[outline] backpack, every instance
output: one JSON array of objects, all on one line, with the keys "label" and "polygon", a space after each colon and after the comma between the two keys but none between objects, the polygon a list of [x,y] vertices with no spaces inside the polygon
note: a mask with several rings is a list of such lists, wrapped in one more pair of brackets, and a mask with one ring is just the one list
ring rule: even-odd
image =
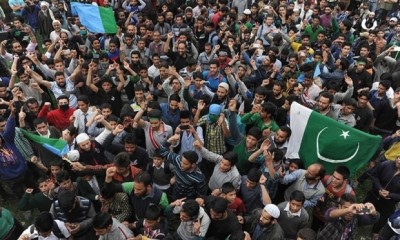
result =
[{"label": "backpack", "polygon": [[[52,231],[55,236],[60,239],[64,239],[66,238],[62,233],[56,221],[53,221],[53,227]],[[32,235],[34,233],[35,229],[34,225],[31,225],[30,228],[30,234]],[[39,236],[35,236],[34,238],[31,238],[31,240],[38,240],[39,238]]]}]

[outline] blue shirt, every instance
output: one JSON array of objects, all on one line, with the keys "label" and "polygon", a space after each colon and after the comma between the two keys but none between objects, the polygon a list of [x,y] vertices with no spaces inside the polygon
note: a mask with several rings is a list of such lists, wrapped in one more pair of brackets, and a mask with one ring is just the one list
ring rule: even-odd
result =
[{"label": "blue shirt", "polygon": [[210,76],[209,71],[205,71],[201,74],[203,74],[203,78],[207,81],[208,81],[208,85],[210,89],[214,92],[216,92],[218,88],[218,85],[223,82],[227,82],[227,80],[222,74],[218,73],[218,75],[216,77]]}]

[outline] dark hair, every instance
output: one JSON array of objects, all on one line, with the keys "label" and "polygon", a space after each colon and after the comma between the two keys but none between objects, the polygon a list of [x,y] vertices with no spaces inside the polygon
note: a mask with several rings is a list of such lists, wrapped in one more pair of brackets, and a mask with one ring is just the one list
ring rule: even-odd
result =
[{"label": "dark hair", "polygon": [[245,234],[243,230],[239,229],[231,233],[227,239],[228,240],[244,240],[245,238]]},{"label": "dark hair", "polygon": [[174,101],[180,102],[181,100],[180,96],[176,93],[172,93],[174,94],[171,94],[169,98],[169,102]]},{"label": "dark hair", "polygon": [[277,148],[274,148],[270,150],[271,154],[274,154],[274,158],[273,161],[276,162],[282,161],[284,158],[284,152],[281,150]]},{"label": "dark hair", "polygon": [[44,118],[36,118],[37,119],[34,119],[33,124],[36,128],[36,126],[43,123],[48,124],[47,120]]},{"label": "dark hair", "polygon": [[84,102],[86,104],[90,104],[90,100],[88,96],[84,95],[80,95],[77,99],[77,102],[80,101]]},{"label": "dark hair", "polygon": [[258,183],[260,179],[262,174],[260,170],[256,168],[251,168],[248,173],[247,176],[248,180],[253,181],[251,182],[256,182]]},{"label": "dark hair", "polygon": [[152,184],[152,178],[150,174],[147,172],[146,171],[138,173],[135,178],[134,181],[135,182],[139,183],[143,183],[146,187]]},{"label": "dark hair", "polygon": [[50,179],[49,178],[48,176],[41,176],[37,181],[38,184],[45,182],[46,182]]},{"label": "dark hair", "polygon": [[131,144],[135,145],[137,144],[136,137],[134,133],[129,133],[125,136],[124,140],[124,144]]},{"label": "dark hair", "polygon": [[255,127],[250,128],[247,134],[248,135],[252,136],[258,140],[259,138],[260,140],[262,136],[262,132],[259,127],[253,126]]},{"label": "dark hair", "polygon": [[324,91],[320,94],[319,98],[320,97],[328,98],[329,99],[329,103],[332,103],[334,99],[333,100],[333,95],[326,91]]},{"label": "dark hair", "polygon": [[236,189],[233,184],[232,182],[226,182],[222,185],[221,189],[222,193],[226,194],[231,192],[236,191]]},{"label": "dark hair", "polygon": [[108,227],[113,224],[113,220],[111,214],[104,212],[100,212],[96,214],[96,215],[93,219],[93,227],[96,229],[104,229]]},{"label": "dark hair", "polygon": [[66,99],[69,103],[69,99],[66,95],[62,95],[58,97],[57,98],[57,102],[62,99]]},{"label": "dark hair", "polygon": [[304,169],[304,165],[301,159],[295,158],[294,159],[290,159],[289,161],[289,165],[293,163],[297,165],[299,169]]},{"label": "dark hair", "polygon": [[287,133],[287,138],[290,138],[292,132],[290,128],[291,127],[289,127],[286,125],[282,125],[279,129],[282,131]]},{"label": "dark hair", "polygon": [[338,174],[342,175],[343,179],[345,180],[349,179],[350,173],[350,172],[349,168],[343,165],[340,165],[335,168],[335,172],[340,173]]},{"label": "dark hair", "polygon": [[64,72],[57,71],[54,76],[54,79],[59,76],[61,76],[65,77],[64,74]]},{"label": "dark hair", "polygon": [[267,91],[265,87],[262,87],[260,86],[255,89],[255,94],[257,94],[261,95],[265,97],[267,95]]},{"label": "dark hair", "polygon": [[111,109],[112,111],[112,106],[108,103],[102,103],[100,106],[100,108],[101,110],[106,109]]},{"label": "dark hair", "polygon": [[337,81],[328,81],[326,85],[326,89],[329,90],[335,90],[336,92],[339,91],[340,87],[339,82]]},{"label": "dark hair", "polygon": [[378,83],[381,85],[387,90],[391,87],[391,82],[387,80],[382,80]]},{"label": "dark hair", "polygon": [[58,183],[60,183],[67,180],[71,179],[70,173],[69,172],[65,170],[61,170],[58,174],[57,172],[56,179]]},{"label": "dark hair", "polygon": [[124,168],[129,167],[130,163],[130,158],[129,154],[125,152],[121,152],[116,155],[114,159],[114,165],[117,167],[122,167]]},{"label": "dark hair", "polygon": [[228,208],[228,204],[227,200],[226,200],[222,198],[214,198],[210,203],[210,210],[212,209],[214,212],[219,213],[224,213],[227,209]]},{"label": "dark hair", "polygon": [[148,117],[151,118],[155,118],[160,119],[162,118],[162,114],[161,110],[157,109],[153,109],[149,112],[148,113]]},{"label": "dark hair", "polygon": [[343,70],[347,70],[349,68],[350,64],[350,62],[345,58],[340,58],[340,65],[342,69]]},{"label": "dark hair", "polygon": [[113,188],[103,187],[100,191],[101,196],[106,199],[109,199],[115,196],[116,193],[115,188]]},{"label": "dark hair", "polygon": [[182,205],[181,212],[183,212],[187,214],[191,219],[195,219],[199,214],[200,210],[200,206],[199,205],[196,201],[192,199],[187,199],[189,200],[185,200],[184,204]]},{"label": "dark hair", "polygon": [[385,72],[387,73],[382,73],[380,76],[380,81],[386,80],[391,82],[393,80],[392,73],[389,73]]},{"label": "dark hair", "polygon": [[158,205],[154,204],[150,204],[147,208],[145,212],[145,214],[144,218],[150,220],[158,220],[160,218],[162,210],[161,209]]},{"label": "dark hair", "polygon": [[180,119],[190,119],[190,114],[189,110],[182,110],[184,111],[180,111]]},{"label": "dark hair", "polygon": [[304,203],[306,199],[304,193],[298,190],[294,190],[290,195],[289,199],[290,201],[294,200],[298,202]]},{"label": "dark hair", "polygon": [[36,229],[39,233],[52,231],[51,230],[53,229],[54,220],[52,215],[48,212],[41,212],[36,218],[34,224],[34,225]]},{"label": "dark hair", "polygon": [[192,78],[194,79],[198,78],[204,80],[204,78],[201,72],[194,72]]},{"label": "dark hair", "polygon": [[298,237],[304,240],[317,240],[317,235],[315,231],[313,229],[309,228],[303,228],[298,231],[297,236]]},{"label": "dark hair", "polygon": [[196,152],[194,151],[187,151],[182,153],[182,157],[185,157],[191,164],[195,164],[198,160],[198,156]]},{"label": "dark hair", "polygon": [[144,91],[143,92],[145,91],[144,87],[140,84],[136,84],[138,85],[135,85],[134,90],[134,92]]},{"label": "dark hair", "polygon": [[369,95],[369,91],[367,90],[362,90],[364,91],[360,91],[358,94],[358,97],[366,97],[369,101],[370,96]]},{"label": "dark hair", "polygon": [[76,200],[76,198],[75,191],[63,190],[61,190],[58,194],[58,198],[59,206],[63,212],[64,211],[67,212],[71,210],[74,206],[73,206]]},{"label": "dark hair", "polygon": [[60,167],[61,170],[63,167],[63,161],[58,159],[54,159],[56,160],[52,160],[50,163],[50,167],[52,166],[56,166]]},{"label": "dark hair", "polygon": [[345,193],[345,195],[344,193],[340,199],[340,204],[342,205],[347,202],[351,203],[352,204],[356,202],[356,199],[354,195],[350,193]]},{"label": "dark hair", "polygon": [[39,104],[38,100],[35,98],[28,98],[26,102],[27,106],[29,104],[36,104],[34,103]]},{"label": "dark hair", "polygon": [[265,112],[270,114],[272,119],[273,117],[274,119],[277,109],[276,105],[270,102],[264,102],[261,106],[263,111],[265,111]]},{"label": "dark hair", "polygon": [[232,168],[237,162],[238,160],[238,154],[232,151],[229,151],[225,153],[224,152],[223,157],[224,159],[229,161]]},{"label": "dark hair", "polygon": [[344,99],[343,102],[343,104],[347,106],[351,106],[355,108],[357,108],[357,102],[356,100],[352,98],[347,98],[349,99]]}]

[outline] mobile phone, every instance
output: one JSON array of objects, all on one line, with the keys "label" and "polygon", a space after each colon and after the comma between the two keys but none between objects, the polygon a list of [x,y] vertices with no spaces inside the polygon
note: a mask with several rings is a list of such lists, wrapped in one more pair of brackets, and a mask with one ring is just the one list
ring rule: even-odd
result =
[{"label": "mobile phone", "polygon": [[179,128],[182,130],[187,130],[191,127],[188,125],[181,125]]},{"label": "mobile phone", "polygon": [[364,206],[364,207],[361,211],[357,211],[357,214],[369,214],[370,213],[370,209],[366,206]]}]

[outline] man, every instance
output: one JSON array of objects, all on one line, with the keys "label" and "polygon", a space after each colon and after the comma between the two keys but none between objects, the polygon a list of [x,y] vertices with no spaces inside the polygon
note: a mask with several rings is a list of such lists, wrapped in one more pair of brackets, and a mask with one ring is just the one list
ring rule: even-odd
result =
[{"label": "man", "polygon": [[356,120],[354,114],[354,112],[357,107],[357,101],[352,98],[348,98],[343,100],[342,106],[340,110],[336,119],[337,121],[342,123],[351,127],[354,127],[356,124]]},{"label": "man", "polygon": [[400,175],[397,173],[400,169],[400,157],[396,157],[395,161],[385,161],[380,163],[370,172],[370,176],[373,183],[372,188],[367,194],[364,202],[368,202],[372,203],[379,212],[381,216],[380,221],[375,221],[372,230],[373,236],[376,237],[381,229],[385,224],[389,216],[394,212],[396,203],[400,200]]},{"label": "man", "polygon": [[285,200],[288,201],[292,192],[296,190],[302,191],[304,194],[306,199],[304,203],[304,208],[309,209],[307,208],[314,207],[317,203],[318,199],[325,193],[325,188],[321,180],[325,175],[325,169],[323,165],[316,163],[309,165],[308,170],[299,169],[291,173],[284,176],[283,179],[283,183],[286,184],[293,183],[285,190]]},{"label": "man", "polygon": [[214,170],[209,181],[209,188],[212,192],[217,189],[221,189],[223,184],[227,182],[231,182],[234,186],[236,190],[239,190],[241,181],[241,176],[238,170],[235,165],[238,160],[238,155],[234,152],[230,151],[223,154],[224,155],[219,155],[211,152],[202,146],[202,143],[199,141],[195,141],[194,145],[197,150],[199,150],[203,158],[209,161],[216,163]]},{"label": "man", "polygon": [[99,240],[113,239],[114,240],[126,240],[126,239],[134,236],[133,232],[126,226],[113,217],[108,213],[103,212],[99,212],[93,219],[93,227],[96,233],[96,236],[99,236]]},{"label": "man", "polygon": [[51,103],[50,102],[46,102],[42,108],[37,116],[39,118],[45,118],[49,124],[55,127],[59,130],[61,131],[70,126],[72,124],[71,123],[70,119],[73,114],[75,110],[69,106],[69,99],[66,95],[62,95],[57,98],[57,102],[58,108],[53,110],[50,110]]},{"label": "man", "polygon": [[206,237],[208,239],[225,239],[232,233],[236,230],[242,228],[235,214],[231,212],[228,208],[228,204],[227,200],[218,197],[211,200],[208,211],[211,221]]},{"label": "man", "polygon": [[6,122],[6,126],[4,132],[0,136],[0,152],[1,150],[0,159],[1,164],[0,171],[0,183],[5,192],[11,196],[15,194],[18,197],[22,197],[24,193],[24,186],[23,182],[27,168],[25,160],[20,152],[17,148],[14,142],[15,136],[15,130],[16,126],[15,113],[16,110],[14,105],[11,101],[10,106],[10,115]]},{"label": "man", "polygon": [[280,226],[277,220],[281,214],[279,209],[276,205],[272,204],[268,204],[262,209],[256,209],[251,216],[248,222],[251,224],[248,229],[250,234],[253,240],[261,240],[268,239],[281,240],[285,239],[284,236],[284,232]]},{"label": "man", "polygon": [[54,82],[47,81],[43,79],[40,75],[35,72],[31,70],[27,69],[26,72],[29,76],[33,78],[37,83],[44,86],[53,92],[53,93],[57,98],[61,96],[61,95],[65,95],[69,96],[69,103],[70,107],[75,108],[77,107],[77,98],[74,92],[75,92],[75,88],[74,84],[69,77],[66,80],[63,72],[56,72],[54,75]]},{"label": "man", "polygon": [[[49,126],[48,122],[45,119],[41,118],[36,118],[33,123],[35,128],[34,134],[43,137],[47,138],[58,139],[61,137],[61,133],[58,129],[53,126]],[[44,165],[45,167],[50,168],[50,162],[56,159],[61,159],[53,153],[46,149],[40,144],[35,142],[31,142],[31,144],[40,160]],[[25,126],[20,126],[23,127]]]},{"label": "man", "polygon": [[172,127],[173,131],[178,127],[180,120],[180,113],[183,107],[180,96],[176,93],[171,94],[169,97],[168,103],[161,103],[160,106],[162,113],[162,119],[164,123]]},{"label": "man", "polygon": [[114,164],[116,168],[117,173],[113,176],[113,181],[117,183],[130,182],[134,181],[135,178],[142,170],[136,167],[131,163],[130,159],[130,155],[126,152],[121,152],[115,156],[114,160]]},{"label": "man", "polygon": [[325,187],[326,191],[323,197],[319,199],[317,204],[314,208],[313,213],[312,229],[318,232],[322,226],[323,228],[325,221],[325,213],[328,208],[333,207],[337,207],[340,199],[343,195],[347,193],[355,195],[353,188],[349,185],[350,170],[345,166],[339,165],[331,176],[328,175],[323,178],[322,181]]},{"label": "man", "polygon": [[134,219],[136,221],[144,218],[146,209],[149,204],[154,204],[159,206],[163,209],[167,208],[168,202],[167,195],[159,189],[152,186],[152,180],[150,174],[146,172],[142,172],[137,175],[136,176],[133,182],[127,182],[120,184],[113,183],[113,178],[117,171],[116,167],[111,167],[106,170],[105,187],[106,188],[111,190],[109,191],[124,192],[129,195],[130,200],[135,214]]},{"label": "man", "polygon": [[265,100],[275,104],[277,106],[283,106],[285,102],[285,98],[283,95],[283,84],[282,84],[279,82],[274,82],[272,88],[272,92],[268,92]]},{"label": "man", "polygon": [[373,132],[382,136],[386,136],[390,134],[395,130],[399,129],[397,122],[400,115],[400,87],[397,87],[394,92],[395,92],[393,98],[383,102],[374,110],[374,114],[375,120],[373,123]]},{"label": "man", "polygon": [[187,47],[186,43],[182,42],[178,42],[177,45],[177,52],[172,51],[170,48],[171,40],[173,37],[173,33],[168,33],[166,42],[164,45],[164,51],[171,60],[172,60],[173,64],[176,68],[177,69],[181,69],[187,66],[186,59],[189,57],[187,53]]},{"label": "man", "polygon": [[314,83],[313,78],[313,72],[307,72],[304,77],[304,83],[303,81],[304,89],[304,93],[308,98],[312,100],[316,100],[319,95],[320,91],[321,93],[321,88]]},{"label": "man", "polygon": [[[357,204],[356,201],[355,196],[350,194],[345,194],[340,198],[340,203],[338,208],[334,207],[327,210],[325,214],[325,219],[327,220],[328,224],[321,230],[317,236],[318,240],[345,239],[354,239],[358,226],[366,225],[370,225],[376,223],[380,218],[380,214],[375,209],[374,205],[371,203]],[[372,239],[379,239],[377,237]],[[386,218],[383,220],[386,221]]]},{"label": "man", "polygon": [[[179,155],[173,152],[168,151],[168,149],[161,145],[160,150],[161,155],[168,161],[174,165],[175,169],[176,182],[173,188],[173,199],[180,199],[185,197],[189,199],[194,199],[200,196],[205,194],[206,188],[205,178],[203,174],[197,165],[198,157],[196,151],[187,151],[182,153],[182,155]],[[169,143],[165,144],[169,146]]]},{"label": "man", "polygon": [[[153,40],[155,41],[154,33],[158,32],[160,40],[166,40],[167,36],[167,33],[171,32],[171,25],[170,27],[169,23],[165,22],[165,14],[163,13],[157,15],[157,22],[154,27],[153,36]],[[150,52],[152,48],[149,46]],[[151,46],[151,43],[150,44]]]},{"label": "man", "polygon": [[36,239],[40,240],[45,239],[56,239],[69,238],[71,235],[67,229],[62,221],[58,220],[54,220],[52,216],[49,212],[41,212],[36,218],[34,224],[29,226],[21,235],[18,239],[21,240]]},{"label": "man", "polygon": [[276,132],[275,133],[271,132],[270,136],[268,137],[270,144],[270,146],[268,150],[271,150],[276,148],[281,150],[284,154],[286,154],[288,143],[292,132],[290,128],[287,126],[285,125],[278,128],[280,129]]},{"label": "man", "polygon": [[176,231],[173,235],[175,239],[180,239],[195,240],[199,238],[204,238],[208,230],[211,221],[204,208],[199,205],[196,201],[192,199],[184,200],[178,199],[170,204],[170,207],[173,207],[173,214],[179,214],[180,221],[180,225]]},{"label": "man", "polygon": [[253,168],[249,170],[248,174],[242,177],[241,185],[240,190],[240,196],[244,203],[246,208],[246,212],[250,212],[258,208],[261,208],[267,204],[272,203],[265,185],[267,178],[263,176],[260,170],[256,168]]},{"label": "man", "polygon": [[116,155],[121,152],[125,152],[129,154],[130,161],[132,165],[140,169],[144,169],[150,161],[147,153],[145,149],[137,145],[137,138],[135,134],[131,133],[126,134],[123,139],[122,144],[113,140],[121,133],[125,130],[122,125],[118,125],[112,132],[112,134],[109,134],[104,141],[104,145],[107,151],[109,151],[113,154]]},{"label": "man", "polygon": [[203,134],[203,130],[200,126],[194,127],[192,124],[190,116],[190,112],[187,110],[185,110],[180,112],[180,123],[179,127],[175,131],[175,135],[171,137],[170,141],[171,141],[174,151],[180,154],[187,151],[196,151],[199,158],[198,162],[202,161],[201,160],[201,156],[199,151],[195,148],[193,144],[195,141],[199,141],[202,145],[204,142]]},{"label": "man", "polygon": [[340,110],[340,105],[334,104],[332,104],[334,99],[333,95],[328,92],[322,92],[319,97],[317,101],[315,110],[321,114],[336,120]]},{"label": "man", "polygon": [[141,108],[133,120],[137,123],[138,127],[143,128],[145,133],[146,147],[149,157],[152,158],[155,150],[159,148],[166,143],[169,138],[173,135],[173,131],[171,126],[166,124],[162,120],[162,112],[157,109],[152,109],[148,114],[149,121],[144,121],[146,120],[141,119],[145,110],[147,109],[147,102],[141,104]]},{"label": "man", "polygon": [[372,86],[372,82],[371,75],[366,69],[367,57],[360,57],[356,60],[356,64],[354,68],[350,69],[347,73],[347,74],[353,81],[354,88],[353,93],[353,98],[356,98],[359,91],[365,88]]},{"label": "man", "polygon": [[369,103],[371,107],[369,107],[373,110],[375,110],[379,105],[384,104],[384,102],[388,100],[387,93],[389,90],[391,86],[391,82],[388,80],[383,80],[379,82],[378,87],[376,90],[372,90],[370,93],[370,98]]},{"label": "man", "polygon": [[209,70],[207,71],[203,71],[203,78],[210,83],[208,83],[208,86],[211,90],[212,91],[216,93],[220,83],[224,82],[227,83],[227,81],[226,77],[221,74],[219,70],[219,64],[218,60],[211,60],[209,64]]},{"label": "man", "polygon": [[277,221],[281,227],[285,234],[285,238],[290,239],[295,239],[298,231],[306,226],[308,222],[309,218],[307,211],[303,206],[305,199],[304,194],[300,191],[295,190],[291,195],[288,202],[283,202],[278,205],[280,211],[280,215]]},{"label": "man", "polygon": [[160,68],[160,55],[157,53],[155,53],[151,55],[151,60],[152,64],[149,68],[148,71],[148,75],[151,79],[155,79],[156,77],[160,75],[159,66]]},{"label": "man", "polygon": [[89,128],[88,124],[89,118],[90,120],[95,113],[91,107],[90,109],[90,102],[89,97],[85,95],[82,95],[77,98],[78,103],[78,109],[75,110],[72,118],[74,121],[74,127],[78,130],[78,134],[83,133],[88,133],[88,128]]},{"label": "man", "polygon": [[198,63],[201,67],[202,70],[207,71],[210,69],[210,62],[217,59],[217,55],[216,53],[219,49],[220,46],[218,44],[217,46],[213,48],[211,43],[207,42],[204,45],[204,52],[201,52],[199,55],[198,59]]},{"label": "man", "polygon": [[93,217],[95,216],[95,212],[94,208],[92,204],[88,199],[75,195],[75,191],[61,190],[58,194],[58,200],[54,201],[49,212],[51,213],[54,219],[62,221],[67,229],[73,237],[73,239],[80,240],[90,239],[94,239],[95,235],[93,230],[91,226],[92,226]]},{"label": "man", "polygon": [[346,72],[350,65],[350,64],[348,60],[345,58],[341,57],[341,58],[336,60],[335,63],[335,70],[332,72],[324,72],[319,75],[319,78],[320,76],[322,82],[324,85],[331,81],[335,81],[336,82],[340,85],[342,84],[343,80],[345,77],[345,70]]}]

